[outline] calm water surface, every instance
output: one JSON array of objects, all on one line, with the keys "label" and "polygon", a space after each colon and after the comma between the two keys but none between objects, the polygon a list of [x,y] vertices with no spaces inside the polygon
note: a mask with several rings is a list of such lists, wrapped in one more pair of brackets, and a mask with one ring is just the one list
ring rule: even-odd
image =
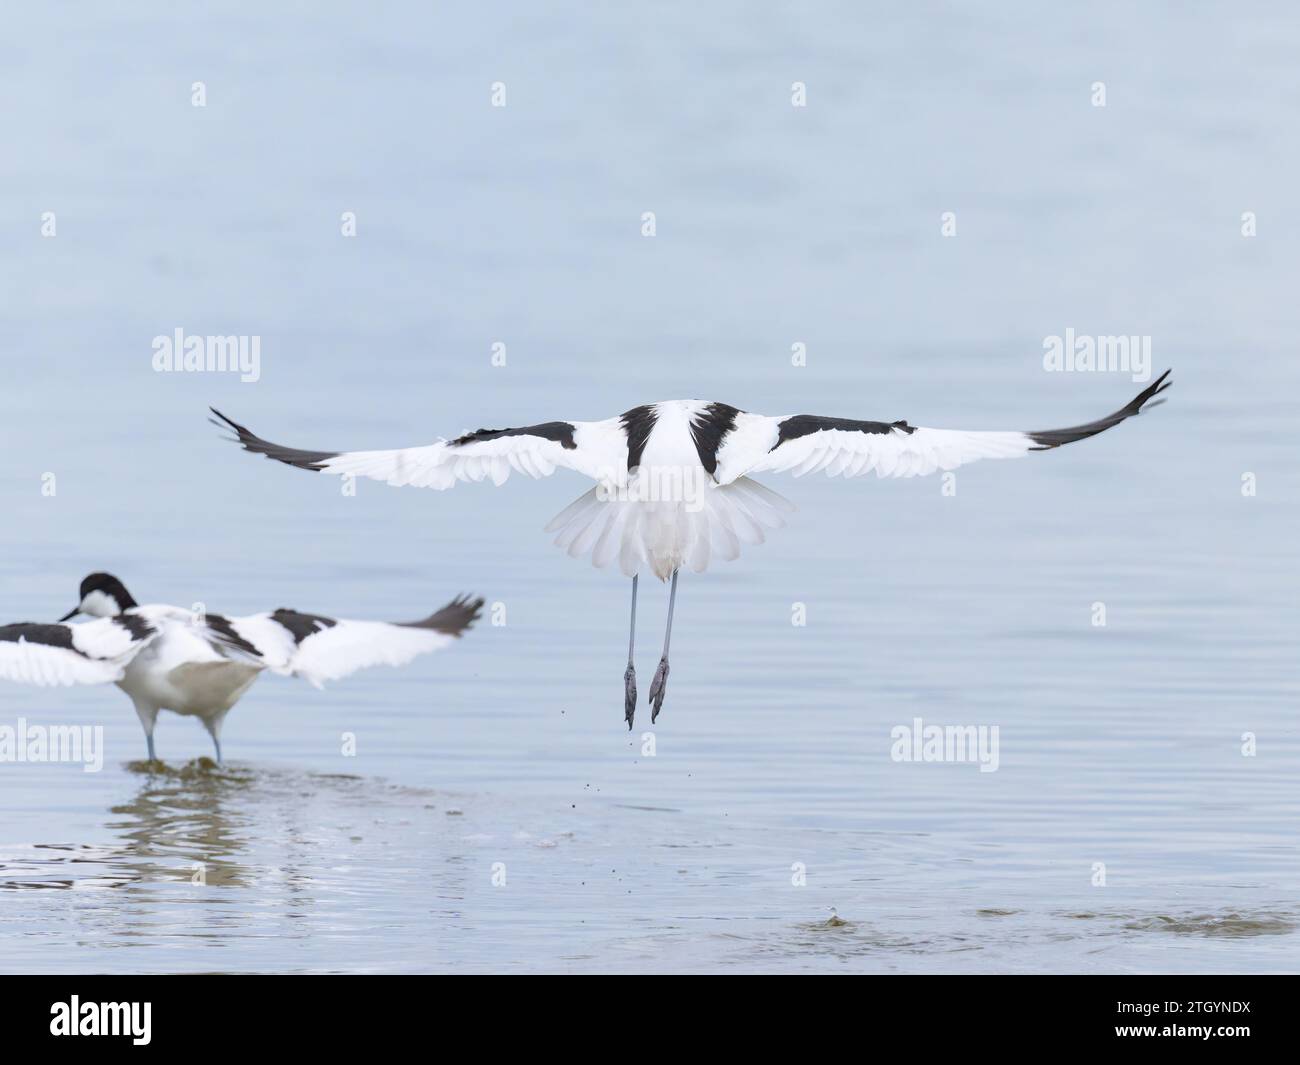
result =
[{"label": "calm water surface", "polygon": [[[1173,5],[870,12],[851,6],[656,5],[652,12],[393,6],[376,15],[329,5],[208,15],[161,3],[127,13],[72,8],[17,12],[0,50],[1,305],[0,620],[50,620],[67,611],[85,572],[116,571],[139,598],[241,613],[284,606],[356,617],[410,618],[468,590],[505,609],[450,652],[315,690],[265,677],[227,719],[222,771],[197,723],[164,714],[156,736],[166,768],[150,770],[131,704],[117,689],[0,689],[0,723],[103,725],[106,767],[0,764],[0,965],[11,971],[1294,971],[1300,968],[1300,679],[1297,672],[1297,121],[1296,14],[1280,3],[1190,14]],[[1126,374],[1046,374],[1042,340],[1066,331],[1151,336],[1155,367],[1177,369],[1169,404],[1105,436],[1047,456],[963,468],[949,497],[938,482],[766,478],[800,508],[788,527],[735,563],[681,581],[668,698],[647,753],[648,709],[628,734],[620,705],[629,582],[564,558],[539,530],[586,486],[573,476],[433,493],[338,485],[240,454],[203,421],[210,402],[275,439],[321,448],[397,446],[484,425],[609,416],[643,401],[696,395],[770,413],[812,412],[971,428],[1041,428],[1091,419],[1140,389]],[[152,337],[178,329],[262,337],[260,381],[151,371]],[[893,762],[890,729],[914,720],[999,726],[1000,768]],[[644,693],[657,659],[667,589],[643,586],[638,661]],[[508,107],[489,107],[491,82],[506,82]],[[789,106],[794,80],[808,84],[809,107]],[[358,236],[339,236],[341,212],[356,212]],[[941,212],[957,212],[957,236],[939,236]],[[1107,82],[1107,107],[1090,106],[1092,82]]]}]

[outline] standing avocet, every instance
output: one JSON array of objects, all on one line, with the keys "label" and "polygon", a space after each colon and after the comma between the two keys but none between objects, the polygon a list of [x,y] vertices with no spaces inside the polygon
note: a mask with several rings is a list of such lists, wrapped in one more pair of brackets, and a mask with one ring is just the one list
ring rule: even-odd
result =
[{"label": "standing avocet", "polygon": [[[78,606],[54,624],[22,623],[0,626],[0,678],[38,685],[115,683],[131,697],[146,735],[149,760],[155,759],[154,726],[160,709],[199,718],[214,742],[217,759],[221,763],[220,731],[226,715],[263,670],[303,678],[316,687],[370,665],[404,665],[416,656],[443,648],[472,625],[485,601],[461,596],[421,621],[405,623],[342,620],[285,609],[243,617],[230,617],[167,605],[138,605],[119,579],[106,573],[93,573],[82,581]],[[76,624],[65,623],[83,612],[100,620]]]},{"label": "standing avocet", "polygon": [[916,427],[905,421],[880,422],[807,415],[770,417],[746,412],[724,403],[694,400],[668,401],[636,407],[619,416],[595,422],[555,421],[525,427],[480,430],[427,445],[402,449],[346,452],[296,449],[268,442],[214,409],[245,449],[305,470],[372,478],[394,485],[448,489],[458,481],[506,481],[512,469],[538,478],[560,468],[573,469],[598,483],[553,519],[546,528],[572,557],[589,556],[597,568],[616,563],[633,580],[628,664],[625,673],[625,720],[632,727],[636,697],[633,657],[638,574],[644,569],[671,583],[664,649],[649,692],[653,723],[662,705],[669,668],[668,656],[678,572],[683,565],[702,573],[713,558],[738,558],[740,543],[761,544],[765,529],[780,527],[793,505],[748,477],[751,473],[792,471],[796,476],[817,471],[850,477],[874,471],[878,477],[908,477],[952,469],[981,458],[1006,458],[1058,447],[1099,433],[1135,415],[1170,384],[1167,370],[1126,406],[1099,420],[1067,429],[1024,432],[959,431]]}]

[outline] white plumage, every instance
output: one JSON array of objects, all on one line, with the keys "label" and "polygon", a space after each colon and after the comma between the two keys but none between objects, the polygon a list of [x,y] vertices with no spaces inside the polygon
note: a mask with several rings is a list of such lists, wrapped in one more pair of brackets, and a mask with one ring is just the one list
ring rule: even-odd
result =
[{"label": "white plumage", "polygon": [[67,647],[41,642],[32,630],[39,626],[26,626],[27,631],[15,633],[13,640],[0,639],[0,679],[41,686],[65,686],[113,682],[121,679],[126,667],[143,644],[125,629],[105,619],[72,626],[62,626],[70,643]]},{"label": "white plumage", "polygon": [[1035,448],[1031,436],[1022,432],[978,432],[917,428],[908,431],[900,427],[879,435],[839,429],[820,430],[775,447],[781,419],[742,415],[740,420],[755,419],[753,426],[737,425],[742,433],[748,428],[748,437],[729,438],[718,453],[718,481],[724,484],[741,475],[762,472],[790,472],[797,477],[824,470],[829,476],[857,477],[874,472],[879,477],[915,477],[955,468],[980,459],[1021,457]]},{"label": "white plumage", "polygon": [[274,445],[215,411],[246,449],[298,467],[326,473],[371,478],[391,485],[447,489],[462,481],[504,484],[514,471],[539,479],[568,468],[598,483],[552,520],[546,530],[558,533],[555,543],[573,557],[589,557],[598,568],[616,565],[628,577],[647,569],[663,580],[683,565],[702,573],[713,559],[736,559],[741,544],[762,544],[766,530],[779,528],[794,505],[750,479],[753,474],[791,472],[796,476],[823,471],[832,476],[913,477],[951,469],[980,459],[1017,457],[1090,436],[1136,413],[1168,384],[1166,372],[1125,408],[1106,418],[1071,429],[1039,432],[946,430],[912,426],[905,422],[873,422],[805,415],[763,416],[711,401],[684,400],[655,403],[600,421],[565,421],[505,430],[482,430],[427,445],[400,449],[345,452],[309,451]]},{"label": "white plumage", "polygon": [[681,566],[702,574],[713,560],[731,561],[739,557],[741,545],[758,545],[765,541],[767,531],[783,527],[785,514],[795,510],[789,501],[746,477],[730,484],[709,486],[701,493],[699,510],[682,501],[639,503],[602,500],[600,488],[591,489],[549,522],[544,531],[557,533],[554,543],[574,558],[590,557],[592,564],[601,569],[616,564],[625,576],[634,576],[644,565],[662,579]]},{"label": "white plumage", "polygon": [[[1119,411],[1098,420],[1067,429],[1036,431],[961,431],[912,426],[906,421],[871,421],[810,415],[763,416],[717,402],[683,400],[652,403],[600,421],[558,421],[507,429],[482,429],[419,447],[368,451],[310,451],[271,443],[218,412],[213,412],[246,450],[310,471],[373,478],[391,485],[447,489],[462,481],[505,483],[513,471],[540,478],[566,468],[597,482],[548,524],[557,545],[574,558],[589,557],[596,567],[614,567],[633,579],[633,634],[637,575],[646,570],[673,583],[664,653],[650,695],[657,716],[667,675],[667,651],[678,572],[684,566],[701,573],[716,559],[736,559],[742,546],[763,543],[767,532],[780,527],[793,505],[751,478],[763,472],[824,473],[833,476],[913,477],[952,469],[980,459],[1016,457],[1093,436],[1137,414],[1169,386],[1168,370]],[[624,711],[630,728],[636,689],[630,647]]]},{"label": "white plumage", "polygon": [[[211,735],[220,761],[220,730],[226,714],[264,670],[305,679],[315,687],[373,665],[404,665],[415,657],[448,646],[476,620],[484,600],[456,599],[428,618],[417,622],[396,624],[328,618],[285,609],[242,617],[203,614],[168,605],[138,605],[117,578],[98,572],[83,580],[79,605],[57,624],[20,623],[0,627],[0,678],[39,686],[115,683],[131,697],[146,733],[150,759],[154,757],[153,730],[160,709],[199,718]],[[98,620],[68,625],[67,620],[78,613],[92,614]]]}]

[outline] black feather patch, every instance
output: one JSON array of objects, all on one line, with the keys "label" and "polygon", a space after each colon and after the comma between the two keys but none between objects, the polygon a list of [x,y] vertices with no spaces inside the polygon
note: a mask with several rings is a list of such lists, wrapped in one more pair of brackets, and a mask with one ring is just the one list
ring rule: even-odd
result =
[{"label": "black feather patch", "polygon": [[620,423],[627,439],[628,455],[628,470],[632,471],[640,466],[646,442],[657,421],[657,417],[653,405],[643,405],[631,409],[620,416]]},{"label": "black feather patch", "polygon": [[563,448],[571,450],[577,448],[574,438],[575,428],[571,423],[555,421],[526,427],[498,429],[481,429],[454,439],[450,443],[455,446],[513,436],[533,436],[560,443]]},{"label": "black feather patch", "polygon": [[128,631],[134,641],[143,640],[154,632],[153,627],[142,617],[128,613],[113,616],[113,622]]},{"label": "black feather patch", "polygon": [[778,439],[771,450],[775,449],[785,442],[825,430],[837,430],[880,435],[888,434],[896,429],[909,434],[915,431],[905,420],[888,423],[806,415],[788,417],[779,423]]},{"label": "black feather patch", "polygon": [[459,637],[461,633],[471,627],[478,618],[485,601],[482,597],[471,600],[466,594],[458,597],[427,618],[417,622],[399,623],[404,627],[432,629],[450,635]]},{"label": "black feather patch", "polygon": [[[88,654],[73,644],[73,626],[61,624],[19,623],[0,627],[0,642],[17,642],[22,641],[69,650],[91,661],[100,661],[108,659]],[[119,615],[112,619],[114,623],[126,629],[136,643],[152,635],[156,630],[142,618],[132,615]]]},{"label": "black feather patch", "polygon": [[236,433],[237,442],[247,450],[296,467],[313,471],[323,470],[323,463],[338,456],[339,452],[315,451],[291,448],[269,442],[258,437],[245,427],[233,421],[214,408],[210,408],[213,414]]},{"label": "black feather patch", "polygon": [[[1173,383],[1166,380],[1171,372],[1167,370],[1123,408],[1105,417],[1084,425],[1063,429],[1031,432],[1027,433],[1037,446],[1030,450],[1046,450],[1095,435],[1139,413],[1152,398],[1167,389]],[[1160,400],[1151,406],[1165,402]]]},{"label": "black feather patch", "polygon": [[321,630],[335,627],[337,620],[327,617],[308,614],[281,607],[271,614],[271,619],[290,632],[296,644],[301,644],[304,639]]},{"label": "black feather patch", "polygon": [[237,633],[228,619],[223,616],[214,614],[207,614],[205,618],[207,627],[220,636],[220,642],[236,648],[242,651],[258,657],[262,657],[262,652],[254,645]]},{"label": "black feather patch", "polygon": [[738,408],[722,403],[709,403],[704,413],[691,423],[691,432],[696,451],[702,465],[711,476],[715,474],[717,466],[717,454],[726,435],[734,428],[738,414],[742,413]]},{"label": "black feather patch", "polygon": [[62,624],[16,623],[0,627],[0,642],[18,642],[23,641],[70,650],[88,657],[73,645],[71,627]]}]

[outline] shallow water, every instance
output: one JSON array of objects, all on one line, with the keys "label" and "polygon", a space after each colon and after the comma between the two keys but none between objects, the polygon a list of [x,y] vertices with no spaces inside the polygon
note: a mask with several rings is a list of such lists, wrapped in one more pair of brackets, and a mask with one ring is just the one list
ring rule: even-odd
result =
[{"label": "shallow water", "polygon": [[[325,7],[204,18],[159,4],[146,20],[103,11],[19,12],[0,54],[4,246],[0,619],[53,619],[90,569],[116,571],[139,598],[241,613],[283,606],[358,617],[413,618],[468,590],[505,609],[446,653],[316,690],[263,678],[227,719],[223,770],[195,722],[164,714],[153,768],[128,700],[116,690],[0,688],[0,723],[103,725],[106,766],[0,764],[0,961],[12,971],[1295,971],[1300,965],[1297,613],[1296,122],[1295,14],[1269,4],[1183,18],[1175,7],[867,15],[848,5],[756,15],[728,5],[534,16],[480,4],[472,13],[397,7],[391,22]],[[1155,367],[1177,370],[1169,404],[1104,436],[1040,457],[963,468],[949,497],[938,482],[764,478],[800,509],[770,542],[680,587],[668,700],[656,726],[621,722],[628,582],[565,559],[539,529],[587,486],[571,475],[433,494],[366,483],[349,499],[331,482],[240,454],[202,420],[210,403],[273,438],[308,447],[396,446],[486,425],[607,416],[642,402],[695,394],[770,413],[811,412],[973,428],[1072,425],[1118,407],[1141,387],[1124,374],[1043,372],[1043,338],[1065,332],[1151,335]],[[260,381],[152,372],[152,337],[176,330],[261,336]],[[999,768],[892,761],[890,730],[914,720],[1000,728]],[[657,657],[667,589],[642,586],[638,658],[643,700]],[[808,83],[809,107],[789,107],[791,81]],[[487,106],[494,80],[507,82],[508,107]],[[1107,107],[1088,105],[1093,81],[1108,82]],[[190,107],[190,83],[203,79],[209,106]],[[945,210],[958,212],[957,237],[938,236]],[[1257,213],[1258,237],[1240,236],[1241,212]],[[58,236],[39,236],[40,212],[53,210]],[[338,235],[346,210],[358,213],[358,237]]]}]

